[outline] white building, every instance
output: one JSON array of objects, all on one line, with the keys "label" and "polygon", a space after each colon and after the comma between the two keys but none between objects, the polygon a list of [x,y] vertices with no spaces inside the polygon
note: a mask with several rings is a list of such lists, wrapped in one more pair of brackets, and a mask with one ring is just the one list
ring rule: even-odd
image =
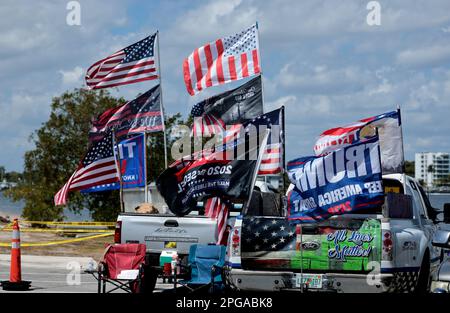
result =
[{"label": "white building", "polygon": [[432,187],[436,184],[437,180],[447,177],[450,173],[450,154],[440,152],[436,153],[428,152],[421,153],[415,153],[415,178],[419,180],[423,180],[427,187]]}]

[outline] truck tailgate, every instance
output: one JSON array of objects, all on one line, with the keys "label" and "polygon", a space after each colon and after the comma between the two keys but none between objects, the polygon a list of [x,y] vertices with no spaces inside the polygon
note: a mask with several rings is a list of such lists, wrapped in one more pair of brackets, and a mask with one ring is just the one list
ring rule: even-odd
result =
[{"label": "truck tailgate", "polygon": [[[245,217],[242,224],[241,247],[241,264],[243,269],[254,270],[283,270],[300,271],[302,263],[306,272],[366,272],[370,269],[366,265],[371,261],[381,262],[381,220],[374,218],[356,218],[352,216],[341,216],[335,219],[330,219],[324,222],[302,226],[302,235],[299,234],[300,228],[290,224],[286,218],[276,217],[259,217]],[[300,241],[302,249],[300,251]]]},{"label": "truck tailgate", "polygon": [[162,250],[169,249],[177,250],[178,254],[188,254],[190,246],[195,243],[207,244],[216,242],[216,221],[206,217],[189,216],[179,217],[168,215],[134,214],[125,214],[120,215],[118,220],[122,221],[122,234],[121,243],[145,243],[147,247],[147,252],[161,253]]}]

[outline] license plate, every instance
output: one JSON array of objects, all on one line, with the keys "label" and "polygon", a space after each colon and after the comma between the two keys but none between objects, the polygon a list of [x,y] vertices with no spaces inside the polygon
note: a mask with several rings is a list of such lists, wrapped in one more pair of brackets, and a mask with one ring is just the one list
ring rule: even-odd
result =
[{"label": "license plate", "polygon": [[304,274],[302,275],[298,273],[296,275],[296,287],[301,287],[301,283],[306,284],[307,287],[313,289],[321,289],[323,284],[323,275],[321,274]]}]

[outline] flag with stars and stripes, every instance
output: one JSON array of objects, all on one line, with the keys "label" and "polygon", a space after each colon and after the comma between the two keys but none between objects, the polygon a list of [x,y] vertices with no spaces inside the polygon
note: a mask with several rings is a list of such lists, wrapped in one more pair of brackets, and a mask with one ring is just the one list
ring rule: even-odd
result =
[{"label": "flag with stars and stripes", "polygon": [[242,122],[242,121],[251,119],[263,114],[263,108],[262,91],[261,76],[257,77],[234,89],[227,91],[206,99],[194,105],[191,111],[194,121],[192,128],[192,132],[193,136],[210,136],[214,134],[221,134],[226,130],[226,126]]},{"label": "flag with stars and stripes", "polygon": [[273,268],[281,268],[290,266],[292,255],[297,249],[296,244],[297,236],[295,226],[287,223],[285,218],[275,217],[244,217],[241,234],[242,266],[247,265],[244,263],[258,263],[260,267]]},{"label": "flag with stars and stripes", "polygon": [[87,70],[85,78],[87,86],[91,89],[96,89],[105,88],[157,79],[158,75],[155,56],[156,55],[155,44],[157,32],[107,57],[96,62]]},{"label": "flag with stars and stripes", "polygon": [[103,136],[104,133],[111,130],[115,130],[117,138],[129,134],[147,132],[155,132],[163,130],[163,123],[161,109],[161,90],[159,84],[136,98],[122,105],[108,110],[99,115],[96,120],[93,121],[89,136],[91,140],[95,140]]},{"label": "flag with stars and stripes", "polygon": [[264,133],[264,129],[271,129],[271,133],[268,140],[264,153],[262,157],[261,164],[258,171],[258,175],[269,175],[281,173],[284,167],[283,162],[283,139],[284,141],[283,133],[284,127],[282,119],[284,107],[283,107],[261,115],[251,120],[244,124],[246,132],[251,136],[253,131],[257,131],[259,136]]},{"label": "flag with stars and stripes", "polygon": [[109,132],[101,139],[91,144],[85,156],[81,161],[77,169],[62,188],[57,193],[54,197],[54,201],[55,205],[64,205],[67,203],[68,193],[71,191],[86,189],[103,184],[107,184],[119,181],[118,171],[113,150],[113,137],[111,132]]},{"label": "flag with stars and stripes", "polygon": [[239,33],[216,40],[194,50],[183,62],[183,74],[186,87],[189,94],[193,95],[208,87],[215,86],[252,76],[261,73],[259,55],[259,45],[257,24],[255,24]]},{"label": "flag with stars and stripes", "polygon": [[217,221],[217,245],[226,245],[227,241],[226,231],[229,208],[230,205],[228,201],[224,201],[219,197],[213,197],[206,200],[205,207],[205,216]]}]

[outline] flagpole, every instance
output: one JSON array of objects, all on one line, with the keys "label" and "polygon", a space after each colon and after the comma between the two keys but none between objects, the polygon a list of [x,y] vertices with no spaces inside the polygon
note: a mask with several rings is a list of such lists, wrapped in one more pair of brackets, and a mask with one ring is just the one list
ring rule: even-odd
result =
[{"label": "flagpole", "polygon": [[160,101],[161,105],[160,106],[162,118],[163,133],[164,139],[164,150],[165,164],[165,168],[169,167],[168,166],[167,145],[167,137],[165,123],[165,118],[163,100],[162,81],[161,64],[160,59],[159,38],[159,29],[157,32],[157,43],[158,63],[159,82],[160,86]]},{"label": "flagpole", "polygon": [[254,170],[254,171],[251,183],[251,187],[249,195],[249,197],[246,204],[243,208],[242,212],[247,212],[249,206],[251,201],[252,195],[256,181],[258,175],[258,171],[262,160],[262,157],[266,148],[268,137],[269,136],[271,131],[270,129],[266,129],[265,133],[264,138],[259,148],[260,149],[258,155],[256,166]]},{"label": "flagpole", "polygon": [[284,176],[286,172],[286,160],[285,141],[285,107],[283,104],[282,109],[282,134],[281,138],[282,142],[282,151],[283,155],[282,164],[282,174],[281,172],[282,179],[283,191],[283,195],[287,194],[286,193],[286,189]]},{"label": "flagpole", "polygon": [[120,154],[119,150],[116,154],[116,143],[118,148],[117,140],[115,131],[113,131],[113,151],[115,159],[119,174],[119,182],[120,190],[119,188],[120,206],[121,212],[124,212],[123,190],[123,185],[122,174],[120,158]]}]

